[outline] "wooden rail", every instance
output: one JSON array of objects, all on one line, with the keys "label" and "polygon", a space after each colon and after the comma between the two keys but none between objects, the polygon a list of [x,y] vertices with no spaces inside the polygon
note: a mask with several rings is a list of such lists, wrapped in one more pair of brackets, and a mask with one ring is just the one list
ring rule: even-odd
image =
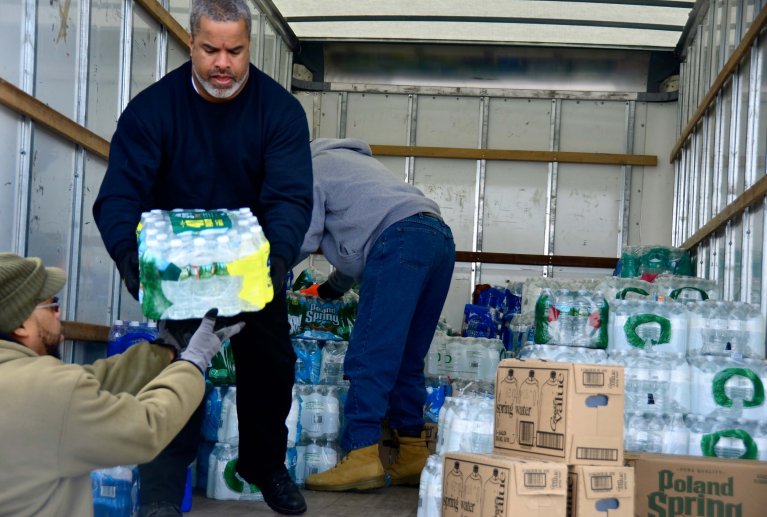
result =
[{"label": "wooden rail", "polygon": [[657,166],[657,156],[646,155],[553,151],[460,148],[415,146],[370,145],[373,155],[382,156],[406,156],[436,158],[446,158],[480,160],[492,160],[570,163],[608,165]]},{"label": "wooden rail", "polygon": [[44,126],[105,160],[107,159],[110,145],[108,141],[43,103],[0,77],[0,103]]},{"label": "wooden rail", "polygon": [[718,230],[727,223],[727,221],[741,214],[745,209],[762,200],[767,194],[767,176],[762,176],[756,183],[743,192],[740,196],[727,206],[681,245],[682,249],[689,250]]},{"label": "wooden rail", "polygon": [[110,326],[78,322],[76,321],[62,321],[62,332],[67,340],[95,342],[107,342],[110,330]]},{"label": "wooden rail", "polygon": [[558,256],[541,255],[482,252],[456,251],[456,262],[475,262],[496,264],[542,266],[571,267],[586,267],[612,269],[617,265],[618,258],[604,257]]},{"label": "wooden rail", "polygon": [[142,6],[147,13],[168,30],[169,34],[183,46],[189,48],[190,40],[190,35],[166,9],[159,3],[155,0],[136,0],[136,3]]},{"label": "wooden rail", "polygon": [[671,152],[669,161],[673,163],[687,140],[727,81],[736,70],[742,60],[767,23],[767,5],[765,5],[754,20],[741,41],[718,75],[701,103],[682,132]]}]

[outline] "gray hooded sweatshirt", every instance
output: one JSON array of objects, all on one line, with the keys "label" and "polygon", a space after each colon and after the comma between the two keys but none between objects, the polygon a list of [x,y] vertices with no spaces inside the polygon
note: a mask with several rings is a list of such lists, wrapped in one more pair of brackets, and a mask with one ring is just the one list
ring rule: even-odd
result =
[{"label": "gray hooded sweatshirt", "polygon": [[311,144],[313,170],[314,200],[311,223],[301,248],[301,258],[320,249],[326,258],[336,269],[328,279],[329,285],[339,292],[348,290],[356,280],[361,283],[368,253],[378,238],[391,224],[421,212],[440,214],[439,205],[426,197],[419,189],[396,177],[372,155],[369,145],[358,139],[316,139]]}]

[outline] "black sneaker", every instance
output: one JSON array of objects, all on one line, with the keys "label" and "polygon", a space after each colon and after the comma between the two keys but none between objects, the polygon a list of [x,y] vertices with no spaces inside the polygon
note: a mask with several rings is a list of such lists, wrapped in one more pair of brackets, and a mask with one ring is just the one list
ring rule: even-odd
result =
[{"label": "black sneaker", "polygon": [[178,505],[167,502],[155,502],[144,505],[141,506],[138,515],[140,517],[181,517],[182,513]]},{"label": "black sneaker", "polygon": [[297,515],[305,513],[307,508],[304,498],[299,490],[291,479],[287,470],[283,465],[269,477],[263,481],[256,481],[255,483],[260,489],[265,501],[271,509],[281,514],[290,515]]}]

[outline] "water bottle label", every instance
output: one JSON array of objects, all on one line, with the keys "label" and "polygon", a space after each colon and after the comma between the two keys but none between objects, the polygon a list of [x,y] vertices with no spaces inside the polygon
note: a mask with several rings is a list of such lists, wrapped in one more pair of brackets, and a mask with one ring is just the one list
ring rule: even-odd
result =
[{"label": "water bottle label", "polygon": [[187,232],[195,232],[206,229],[228,229],[232,227],[232,222],[230,217],[223,211],[209,210],[211,211],[189,211],[171,212],[168,214],[174,234],[179,234]]}]

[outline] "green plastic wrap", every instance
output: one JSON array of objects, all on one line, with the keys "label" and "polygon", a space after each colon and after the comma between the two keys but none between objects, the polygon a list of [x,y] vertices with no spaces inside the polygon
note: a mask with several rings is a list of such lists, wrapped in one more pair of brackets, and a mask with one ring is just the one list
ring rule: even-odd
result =
[{"label": "green plastic wrap", "polygon": [[640,349],[645,348],[646,343],[637,332],[637,328],[643,324],[652,323],[659,323],[661,331],[658,340],[651,340],[651,344],[654,345],[669,343],[671,338],[671,320],[654,314],[637,314],[629,317],[624,325],[624,330],[627,341],[632,347]]},{"label": "green plastic wrap", "polygon": [[703,435],[701,442],[701,449],[703,456],[712,457],[716,457],[715,448],[721,437],[741,439],[746,449],[746,451],[738,459],[749,459],[754,460],[758,459],[758,446],[751,436],[745,431],[741,429],[730,429]]},{"label": "green plastic wrap", "polygon": [[753,399],[749,400],[743,401],[743,408],[757,407],[763,405],[765,401],[765,390],[762,382],[758,374],[747,368],[728,368],[718,372],[714,377],[712,384],[712,393],[714,401],[720,406],[729,408],[733,406],[733,400],[727,396],[725,388],[728,380],[735,376],[739,376],[744,377],[751,381],[754,389]]}]

